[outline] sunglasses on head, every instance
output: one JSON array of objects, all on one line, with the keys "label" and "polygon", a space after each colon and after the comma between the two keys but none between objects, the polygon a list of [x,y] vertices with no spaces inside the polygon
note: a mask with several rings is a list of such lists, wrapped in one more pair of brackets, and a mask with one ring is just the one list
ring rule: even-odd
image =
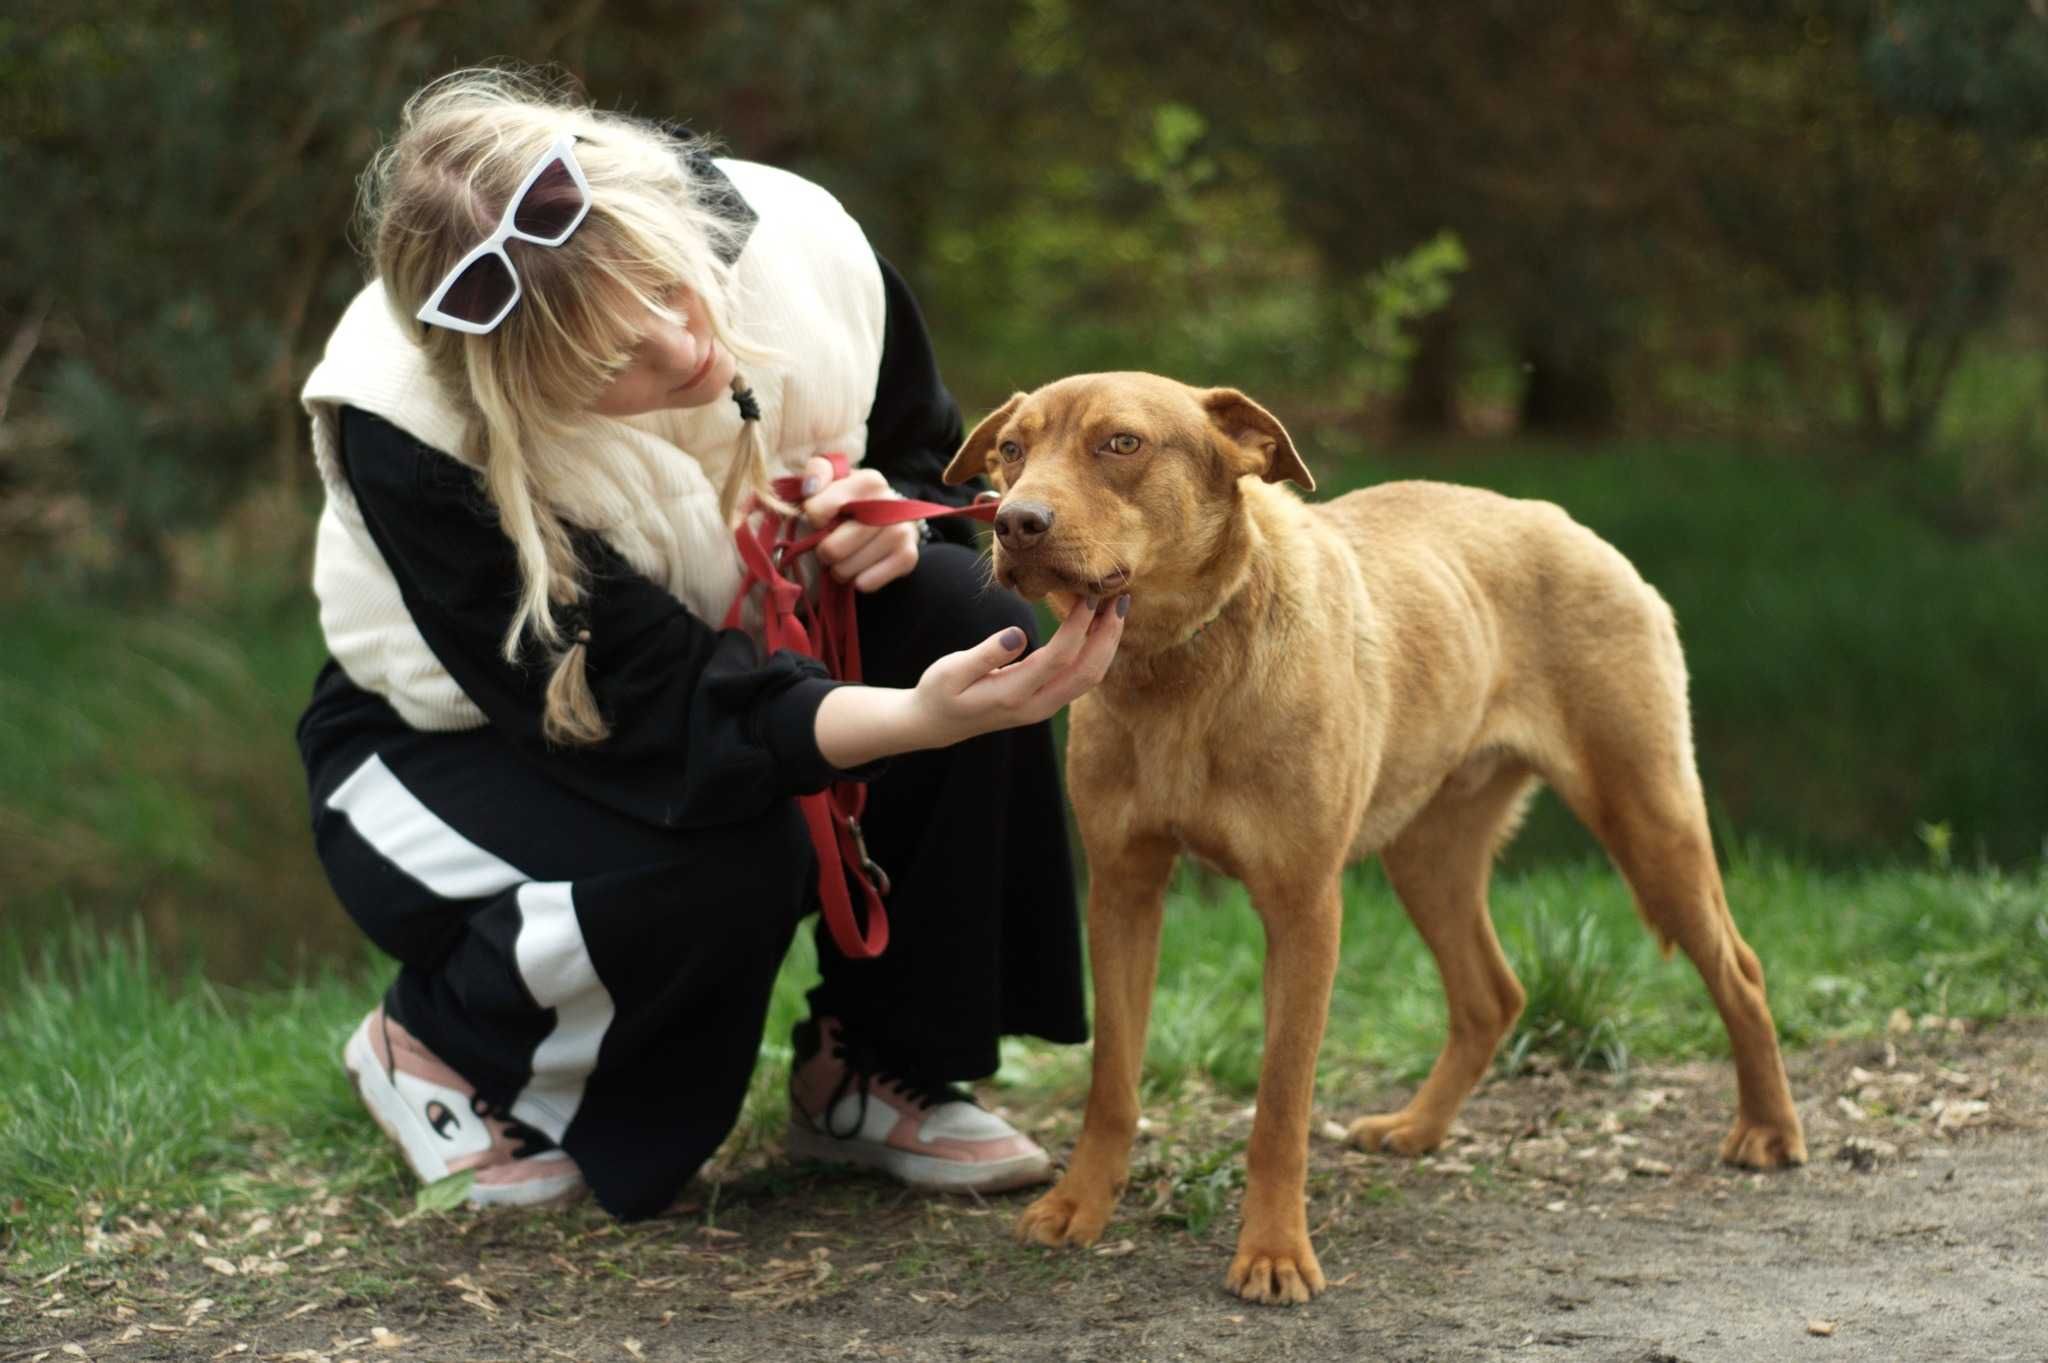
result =
[{"label": "sunglasses on head", "polygon": [[535,163],[514,192],[495,231],[457,262],[415,315],[421,322],[479,335],[493,331],[514,308],[522,294],[521,283],[503,243],[513,238],[546,247],[558,247],[575,231],[590,210],[589,186],[573,152],[574,138],[565,134]]}]

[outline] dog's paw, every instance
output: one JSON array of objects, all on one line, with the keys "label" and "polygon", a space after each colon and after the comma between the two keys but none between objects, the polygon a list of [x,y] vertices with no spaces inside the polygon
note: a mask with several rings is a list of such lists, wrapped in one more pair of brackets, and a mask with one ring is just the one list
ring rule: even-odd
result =
[{"label": "dog's paw", "polygon": [[1295,1245],[1278,1248],[1241,1244],[1226,1274],[1226,1288],[1243,1299],[1265,1305],[1302,1305],[1324,1290],[1327,1284],[1313,1249],[1304,1237]]},{"label": "dog's paw", "polygon": [[1781,1123],[1769,1123],[1738,1117],[1721,1148],[1721,1160],[1727,1164],[1756,1169],[1775,1169],[1803,1165],[1808,1159],[1802,1131],[1795,1116]]},{"label": "dog's paw", "polygon": [[1069,1246],[1085,1247],[1094,1244],[1100,1237],[1108,1221],[1113,1204],[1078,1197],[1056,1187],[1032,1203],[1020,1214],[1014,1228],[1017,1238],[1025,1242],[1054,1247]]},{"label": "dog's paw", "polygon": [[1404,1110],[1399,1112],[1361,1117],[1348,1127],[1347,1140],[1361,1149],[1414,1156],[1423,1154],[1438,1147],[1446,1133],[1446,1127],[1428,1123]]}]

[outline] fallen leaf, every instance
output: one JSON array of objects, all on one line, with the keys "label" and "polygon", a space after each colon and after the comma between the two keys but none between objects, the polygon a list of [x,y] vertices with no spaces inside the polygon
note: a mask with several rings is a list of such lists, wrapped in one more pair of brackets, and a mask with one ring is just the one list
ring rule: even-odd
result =
[{"label": "fallen leaf", "polygon": [[446,1281],[445,1286],[456,1288],[462,1295],[462,1300],[489,1314],[496,1314],[499,1308],[491,1298],[488,1289],[475,1282],[469,1275],[465,1274]]},{"label": "fallen leaf", "polygon": [[394,1351],[405,1347],[407,1341],[405,1337],[385,1327],[375,1325],[371,1330],[372,1347],[382,1350]]},{"label": "fallen leaf", "polygon": [[1320,1129],[1322,1135],[1326,1140],[1337,1143],[1344,1142],[1348,1137],[1348,1128],[1333,1120],[1325,1120]]},{"label": "fallen leaf", "polygon": [[622,1348],[635,1359],[641,1359],[645,1357],[642,1343],[637,1339],[629,1337],[621,1341]]},{"label": "fallen leaf", "polygon": [[1829,1320],[1811,1319],[1807,1323],[1807,1330],[1810,1335],[1822,1337],[1830,1337],[1834,1335],[1837,1327],[1837,1322]]},{"label": "fallen leaf", "polygon": [[1653,1177],[1669,1177],[1674,1171],[1673,1166],[1666,1162],[1654,1159],[1639,1157],[1632,1161],[1631,1168],[1635,1174]]},{"label": "fallen leaf", "polygon": [[423,1186],[415,1196],[415,1212],[448,1211],[466,1202],[475,1181],[475,1171],[469,1168]]},{"label": "fallen leaf", "polygon": [[1127,1238],[1110,1245],[1100,1246],[1095,1249],[1093,1253],[1103,1257],[1113,1257],[1133,1253],[1137,1247],[1134,1239]]},{"label": "fallen leaf", "polygon": [[61,1352],[70,1356],[82,1358],[90,1358],[83,1347],[75,1343],[67,1342],[61,1346]]},{"label": "fallen leaf", "polygon": [[202,1261],[208,1268],[220,1275],[230,1277],[236,1276],[238,1269],[234,1263],[222,1257],[216,1256],[207,1256]]}]

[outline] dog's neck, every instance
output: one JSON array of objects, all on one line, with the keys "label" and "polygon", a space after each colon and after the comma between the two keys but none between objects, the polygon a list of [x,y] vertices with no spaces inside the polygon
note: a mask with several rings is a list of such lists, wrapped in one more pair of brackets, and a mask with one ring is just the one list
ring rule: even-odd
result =
[{"label": "dog's neck", "polygon": [[1226,523],[1202,567],[1190,577],[1203,585],[1200,590],[1139,591],[1106,684],[1142,689],[1170,680],[1184,681],[1190,669],[1213,670],[1206,656],[1221,637],[1258,612],[1262,589],[1253,570],[1265,538],[1248,497]]}]

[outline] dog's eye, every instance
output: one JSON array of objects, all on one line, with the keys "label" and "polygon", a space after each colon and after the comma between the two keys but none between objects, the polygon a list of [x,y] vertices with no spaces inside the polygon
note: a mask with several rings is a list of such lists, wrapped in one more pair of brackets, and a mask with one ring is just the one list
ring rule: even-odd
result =
[{"label": "dog's eye", "polygon": [[1103,446],[1104,450],[1121,455],[1135,454],[1143,442],[1138,436],[1128,433],[1119,433],[1109,438]]},{"label": "dog's eye", "polygon": [[1023,452],[1020,445],[1014,441],[1002,441],[999,447],[999,452],[1003,462],[1012,463],[1022,458]]}]

